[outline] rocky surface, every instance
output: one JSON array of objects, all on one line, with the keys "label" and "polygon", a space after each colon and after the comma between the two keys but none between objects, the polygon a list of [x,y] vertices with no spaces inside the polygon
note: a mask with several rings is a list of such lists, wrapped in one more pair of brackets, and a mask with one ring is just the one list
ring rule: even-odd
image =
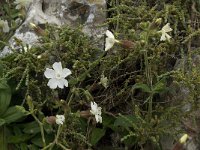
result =
[{"label": "rocky surface", "polygon": [[[94,41],[98,41],[97,44],[98,47],[103,49],[104,41],[104,34],[106,30],[106,27],[98,27],[105,22],[106,18],[106,0],[33,0],[29,7],[27,7],[26,12],[26,19],[22,24],[16,31],[13,37],[9,41],[12,47],[15,47],[14,36],[22,40],[24,44],[28,44],[31,45],[36,44],[38,40],[38,36],[30,29],[30,23],[39,24],[43,24],[47,23],[51,24],[55,24],[59,26],[67,24],[74,28],[75,28],[81,25],[83,26],[83,32],[91,37]],[[1,54],[5,54],[9,52],[9,48],[5,47],[3,53]]]}]

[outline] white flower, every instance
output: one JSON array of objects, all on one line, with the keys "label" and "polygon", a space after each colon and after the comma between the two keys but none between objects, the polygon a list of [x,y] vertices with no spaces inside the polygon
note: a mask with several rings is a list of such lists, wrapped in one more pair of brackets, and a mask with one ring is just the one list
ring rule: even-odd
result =
[{"label": "white flower", "polygon": [[65,68],[63,70],[61,63],[62,62],[55,62],[53,65],[53,69],[46,68],[45,72],[44,73],[45,77],[50,79],[47,85],[52,89],[56,89],[58,85],[59,88],[64,88],[64,86],[68,87],[68,82],[65,78],[71,74],[71,71],[69,69]]},{"label": "white flower", "polygon": [[91,102],[91,108],[90,112],[94,115],[95,115],[96,122],[98,123],[98,122],[102,123],[101,110],[103,108],[96,106],[98,105],[94,102]]},{"label": "white flower", "polygon": [[112,31],[111,33],[108,29],[106,32],[107,39],[106,37],[105,47],[105,51],[106,51],[113,47],[113,46],[116,42],[119,43],[119,41],[115,39],[114,35],[112,33]]},{"label": "white flower", "polygon": [[56,124],[60,125],[64,125],[63,124],[65,120],[65,116],[63,115],[56,115]]},{"label": "white flower", "polygon": [[28,6],[32,1],[33,0],[15,0],[14,2],[16,5],[16,9],[27,8]]},{"label": "white flower", "polygon": [[4,33],[10,32],[9,31],[10,29],[8,25],[8,21],[6,20],[7,21],[1,20],[0,21],[0,27],[2,27]]},{"label": "white flower", "polygon": [[160,41],[165,41],[167,39],[169,41],[171,37],[169,34],[166,33],[169,32],[173,30],[174,29],[170,28],[170,24],[168,23],[164,26],[163,27],[159,32],[163,34],[162,35],[160,39]]},{"label": "white flower", "polygon": [[108,87],[108,78],[104,76],[104,74],[101,75],[100,83],[106,88]]},{"label": "white flower", "polygon": [[30,48],[31,50],[32,45],[28,45],[27,43],[27,45],[23,47],[25,54]]}]

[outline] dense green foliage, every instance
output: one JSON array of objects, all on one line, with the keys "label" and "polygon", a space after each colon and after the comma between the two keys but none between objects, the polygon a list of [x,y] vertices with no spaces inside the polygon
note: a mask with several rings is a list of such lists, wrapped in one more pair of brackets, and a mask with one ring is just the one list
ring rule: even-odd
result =
[{"label": "dense green foliage", "polygon": [[[62,149],[65,147],[73,149],[99,148],[102,149],[103,145],[114,148],[120,148],[141,149],[148,145],[155,149],[162,149],[161,139],[168,136],[173,137],[175,141],[179,138],[182,133],[186,133],[190,129],[187,125],[188,119],[194,120],[192,129],[197,127],[195,123],[199,118],[195,114],[199,108],[200,82],[200,46],[198,41],[200,32],[199,25],[200,6],[199,1],[185,0],[176,0],[172,1],[166,0],[159,0],[155,1],[151,0],[142,1],[124,0],[110,0],[108,3],[108,18],[106,24],[122,44],[116,44],[107,52],[99,48],[95,42],[81,32],[81,26],[77,29],[73,29],[67,26],[58,27],[45,24],[45,35],[40,36],[40,41],[38,45],[28,48],[26,53],[24,44],[17,38],[15,42],[23,48],[18,49],[12,49],[12,53],[0,58],[0,77],[2,78],[0,86],[0,98],[4,96],[1,86],[3,83],[10,86],[12,94],[11,102],[3,108],[16,108],[21,107],[19,113],[24,113],[8,123],[1,121],[5,115],[0,114],[0,126],[3,122],[9,140],[7,142],[10,146],[20,150],[45,148]],[[53,90],[47,86],[48,79],[44,78],[44,72],[46,68],[50,68],[54,62],[62,62],[62,66],[71,70],[72,74],[68,77],[69,81],[69,87]],[[13,11],[11,15],[5,10],[9,8],[5,5],[3,8],[5,13],[3,19],[8,19],[9,25],[13,27],[9,34],[1,32],[0,37],[1,41],[0,46],[1,50],[8,42],[8,40],[17,26],[13,20],[17,18],[15,14],[20,12]],[[102,124],[96,124],[93,116],[83,117],[83,111],[90,110],[90,101],[95,101],[98,105],[102,107],[102,116],[103,120]],[[170,34],[172,38],[168,41],[160,41],[161,33],[157,32],[168,22],[173,30]],[[55,116],[57,114],[65,114],[65,123],[61,126],[49,124],[46,117],[49,116]],[[131,47],[127,46],[127,41],[131,42]],[[198,133],[194,135],[198,138]]]}]

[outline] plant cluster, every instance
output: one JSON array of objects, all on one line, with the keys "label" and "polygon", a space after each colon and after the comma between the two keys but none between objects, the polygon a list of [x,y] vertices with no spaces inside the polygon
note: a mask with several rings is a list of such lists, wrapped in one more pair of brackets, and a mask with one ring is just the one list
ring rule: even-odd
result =
[{"label": "plant cluster", "polygon": [[[105,49],[99,49],[93,40],[81,32],[82,27],[74,29],[67,26],[58,27],[46,24],[43,30],[37,25],[31,24],[32,29],[40,36],[38,44],[30,46],[15,37],[15,47],[11,47],[8,43],[9,39],[20,24],[15,22],[18,17],[11,14],[21,13],[29,4],[18,1],[14,4],[5,4],[2,8],[5,13],[0,22],[0,51],[7,45],[13,52],[0,58],[0,144],[6,149],[10,148],[23,150],[30,149],[72,149],[105,148],[104,144],[110,149],[119,148],[142,149],[148,146],[154,149],[162,149],[162,138],[171,137],[176,141],[181,134],[185,134],[179,143],[184,143],[188,137],[198,140],[198,130],[192,133],[188,131],[196,127],[195,121],[199,119],[195,114],[199,108],[200,82],[200,46],[198,42],[200,33],[199,26],[199,2],[190,0],[176,0],[172,2],[167,0],[159,0],[155,1],[149,0],[136,1],[130,0],[109,0],[108,17],[106,24],[110,27],[105,33]],[[193,126],[188,126],[188,118],[193,118]],[[7,11],[17,5],[16,9]]]}]

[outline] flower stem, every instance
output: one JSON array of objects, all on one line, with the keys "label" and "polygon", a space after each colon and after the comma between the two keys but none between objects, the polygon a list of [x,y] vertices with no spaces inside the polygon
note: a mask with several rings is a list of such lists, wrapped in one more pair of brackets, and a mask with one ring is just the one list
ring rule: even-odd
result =
[{"label": "flower stem", "polygon": [[56,136],[53,142],[48,145],[41,150],[52,149],[53,148],[55,144],[61,147],[62,148],[64,149],[62,150],[71,150],[65,147],[65,146],[58,142],[59,137],[62,130],[62,125],[59,125],[59,128],[58,128]]},{"label": "flower stem", "polygon": [[36,117],[34,113],[32,113],[32,115],[39,125],[41,133],[41,134],[43,145],[44,148],[46,145],[46,143],[44,133],[43,123]]},{"label": "flower stem", "polygon": [[[147,49],[149,37],[149,32],[151,25],[149,25],[149,29],[148,27],[147,32],[145,38],[144,53],[145,73],[147,81],[147,83],[151,90],[152,90],[152,81],[151,68],[150,63],[148,59],[148,51]],[[153,93],[150,93],[148,105],[148,119],[151,120],[152,116],[152,109],[153,97]]]}]

